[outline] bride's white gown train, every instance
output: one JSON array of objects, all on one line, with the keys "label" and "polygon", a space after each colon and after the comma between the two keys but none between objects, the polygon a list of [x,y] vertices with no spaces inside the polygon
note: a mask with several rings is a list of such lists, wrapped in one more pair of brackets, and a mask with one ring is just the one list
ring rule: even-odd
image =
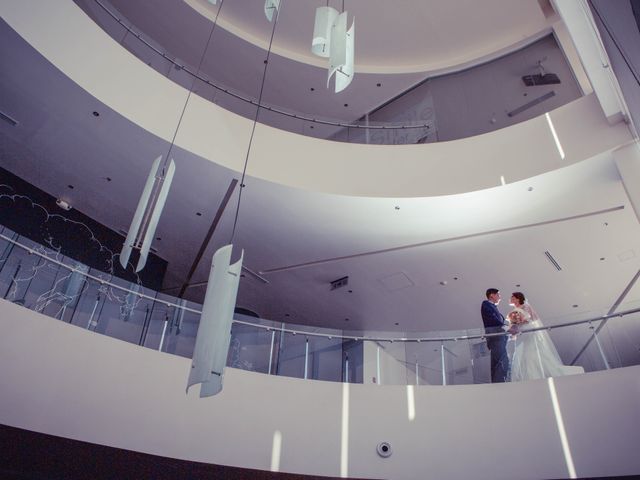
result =
[{"label": "bride's white gown train", "polygon": [[543,330],[527,333],[527,330],[544,327],[541,320],[529,304],[526,303],[516,310],[520,312],[528,322],[520,327],[521,333],[516,338],[516,344],[512,360],[511,375],[511,381],[522,381],[573,374],[584,373],[584,368],[577,366],[570,366],[564,365],[547,331]]}]

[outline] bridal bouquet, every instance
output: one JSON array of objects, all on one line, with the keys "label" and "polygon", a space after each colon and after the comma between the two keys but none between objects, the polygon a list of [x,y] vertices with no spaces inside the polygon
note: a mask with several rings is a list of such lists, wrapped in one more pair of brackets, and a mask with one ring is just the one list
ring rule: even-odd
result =
[{"label": "bridal bouquet", "polygon": [[514,310],[508,314],[508,318],[510,321],[512,325],[522,325],[528,323],[528,321],[523,311],[519,309]]}]

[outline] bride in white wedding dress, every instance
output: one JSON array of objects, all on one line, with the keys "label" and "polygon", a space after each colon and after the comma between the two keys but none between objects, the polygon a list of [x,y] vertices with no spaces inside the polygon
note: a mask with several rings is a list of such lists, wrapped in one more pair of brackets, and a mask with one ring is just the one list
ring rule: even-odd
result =
[{"label": "bride in white wedding dress", "polygon": [[571,374],[585,373],[582,367],[564,365],[547,331],[543,330],[532,332],[526,332],[529,330],[544,327],[537,313],[526,300],[524,295],[520,292],[514,292],[509,303],[514,306],[514,310],[508,314],[509,321],[518,326],[521,333],[517,334],[515,350],[513,356],[511,370],[511,381],[521,381],[554,377]]}]

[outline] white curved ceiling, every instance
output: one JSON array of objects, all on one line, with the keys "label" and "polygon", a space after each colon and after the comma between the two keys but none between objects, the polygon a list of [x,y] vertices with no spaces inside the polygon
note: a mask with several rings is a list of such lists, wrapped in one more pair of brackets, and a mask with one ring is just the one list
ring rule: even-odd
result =
[{"label": "white curved ceiling", "polygon": [[[453,1],[431,0],[345,0],[332,0],[327,3],[337,9],[344,8],[349,14],[349,25],[354,17],[356,21],[356,71],[364,73],[391,73],[434,72],[460,67],[510,49],[548,29],[549,24],[537,0],[457,0]],[[311,54],[310,47],[316,8],[328,4],[323,0],[282,0],[273,43],[273,52],[301,62],[324,67],[326,63]],[[206,18],[213,19],[220,7],[219,25],[227,30],[264,49],[268,47],[272,26],[264,16],[264,0],[223,1],[221,7],[213,6],[206,0],[183,0]],[[117,2],[125,11],[141,7],[141,2],[129,2],[130,6],[125,7],[122,2]],[[167,14],[178,11],[175,6]]]}]

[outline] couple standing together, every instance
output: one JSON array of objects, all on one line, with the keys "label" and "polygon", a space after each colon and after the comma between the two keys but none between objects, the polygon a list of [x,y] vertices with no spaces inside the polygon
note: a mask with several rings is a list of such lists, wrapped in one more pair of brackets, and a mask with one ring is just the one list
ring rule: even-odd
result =
[{"label": "couple standing together", "polygon": [[513,292],[509,303],[515,308],[505,318],[500,312],[497,307],[501,300],[499,289],[491,288],[486,291],[486,298],[481,307],[481,313],[486,333],[502,333],[506,331],[513,335],[516,340],[516,345],[511,363],[507,351],[507,343],[511,335],[492,336],[486,339],[491,356],[491,379],[492,383],[538,379],[583,372],[582,367],[574,367],[564,366],[548,333],[544,330],[540,330],[515,336],[523,330],[540,328],[543,326],[538,315],[526,300],[524,294],[520,292]]}]

